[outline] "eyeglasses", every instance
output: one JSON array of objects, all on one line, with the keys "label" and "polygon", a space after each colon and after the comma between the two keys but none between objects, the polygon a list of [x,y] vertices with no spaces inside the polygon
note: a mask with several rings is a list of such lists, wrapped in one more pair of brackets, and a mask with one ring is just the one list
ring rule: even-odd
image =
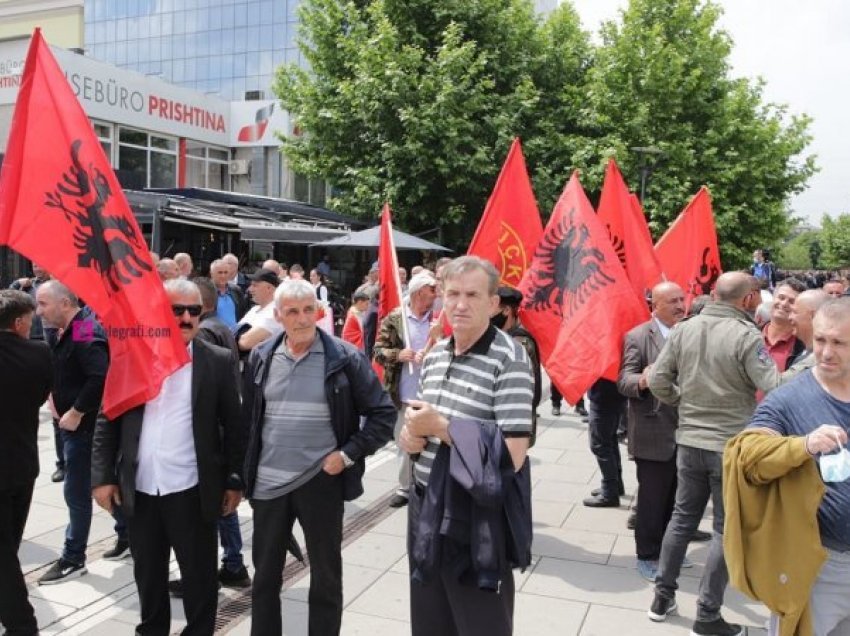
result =
[{"label": "eyeglasses", "polygon": [[202,305],[188,305],[176,304],[172,306],[172,310],[175,317],[180,317],[185,313],[183,312],[188,312],[191,317],[198,317],[202,312]]}]

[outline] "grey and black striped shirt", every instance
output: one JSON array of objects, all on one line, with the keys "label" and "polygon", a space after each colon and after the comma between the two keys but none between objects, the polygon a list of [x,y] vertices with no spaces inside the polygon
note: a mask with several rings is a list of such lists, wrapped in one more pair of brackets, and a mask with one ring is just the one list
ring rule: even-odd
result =
[{"label": "grey and black striped shirt", "polygon": [[[453,338],[445,339],[436,344],[424,360],[420,378],[419,399],[430,403],[446,418],[458,417],[495,421],[505,436],[530,436],[532,429],[533,380],[527,355],[523,347],[504,332],[491,326],[477,342],[464,353],[455,355]],[[435,437],[431,437],[415,464],[415,476],[418,483],[426,485],[440,441]]]}]

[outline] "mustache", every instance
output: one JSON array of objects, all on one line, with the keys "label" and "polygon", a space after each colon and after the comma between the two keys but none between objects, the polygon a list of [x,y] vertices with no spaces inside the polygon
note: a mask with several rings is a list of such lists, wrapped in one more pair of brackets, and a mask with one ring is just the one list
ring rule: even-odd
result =
[{"label": "mustache", "polygon": [[193,329],[194,327],[195,326],[191,323],[181,322],[179,324],[180,329]]}]

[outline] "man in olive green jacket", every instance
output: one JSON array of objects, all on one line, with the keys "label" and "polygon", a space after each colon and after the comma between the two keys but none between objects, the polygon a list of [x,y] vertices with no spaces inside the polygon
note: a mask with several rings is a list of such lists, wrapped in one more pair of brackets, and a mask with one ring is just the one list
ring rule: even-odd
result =
[{"label": "man in olive green jacket", "polygon": [[763,338],[748,314],[759,297],[748,275],[740,271],[720,275],[715,288],[716,302],[706,306],[700,314],[679,323],[671,332],[650,373],[649,388],[659,400],[678,407],[677,495],[674,511],[663,538],[654,600],[648,615],[654,621],[662,621],[676,610],[675,592],[682,562],[691,536],[697,528],[710,496],[714,506],[713,537],[700,587],[697,618],[691,633],[701,636],[734,636],[743,632],[740,626],[726,623],[720,613],[728,577],[723,551],[724,514],[722,492],[722,458],[725,444],[747,425],[756,407],[755,390],[769,391],[780,383],[780,375],[764,344]]}]

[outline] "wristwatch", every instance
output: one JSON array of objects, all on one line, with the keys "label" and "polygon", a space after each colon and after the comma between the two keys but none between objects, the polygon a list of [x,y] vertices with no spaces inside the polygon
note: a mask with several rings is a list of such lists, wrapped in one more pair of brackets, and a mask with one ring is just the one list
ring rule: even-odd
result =
[{"label": "wristwatch", "polygon": [[340,455],[343,461],[344,466],[346,469],[349,468],[354,465],[355,461],[350,458],[349,457],[344,451],[340,450]]}]

